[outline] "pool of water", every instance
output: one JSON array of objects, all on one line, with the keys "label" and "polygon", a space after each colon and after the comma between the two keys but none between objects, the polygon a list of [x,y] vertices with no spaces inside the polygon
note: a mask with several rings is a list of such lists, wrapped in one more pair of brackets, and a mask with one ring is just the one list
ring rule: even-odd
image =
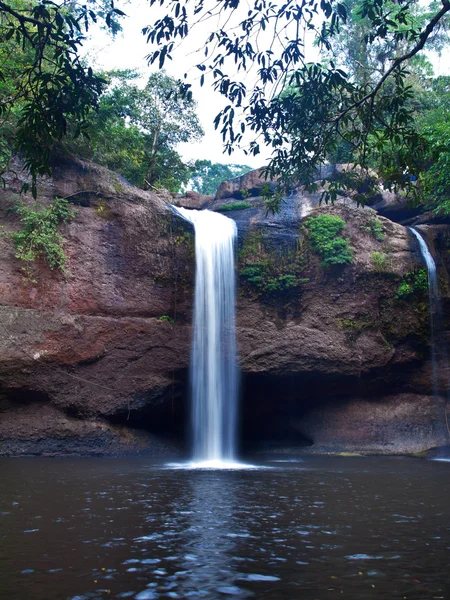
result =
[{"label": "pool of water", "polygon": [[424,599],[450,599],[450,463],[401,458],[342,458],[306,457],[297,460],[277,458],[260,469],[198,470],[171,468],[147,460],[71,459],[0,459],[0,598],[10,600],[74,600],[128,598],[143,600],[174,598],[244,598],[321,600]]}]

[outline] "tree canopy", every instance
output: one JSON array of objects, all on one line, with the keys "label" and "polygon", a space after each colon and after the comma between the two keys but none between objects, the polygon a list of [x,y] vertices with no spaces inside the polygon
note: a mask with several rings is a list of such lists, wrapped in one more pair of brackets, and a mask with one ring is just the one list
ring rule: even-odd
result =
[{"label": "tree canopy", "polygon": [[[389,156],[391,172],[388,183],[401,184],[405,182],[404,173],[410,166],[411,149],[421,152],[426,140],[416,129],[414,121],[413,89],[408,78],[410,64],[422,49],[436,40],[436,33],[447,27],[450,2],[442,0],[421,11],[418,2],[382,0],[360,0],[350,3],[333,0],[304,0],[300,3],[288,0],[281,3],[258,0],[248,3],[249,9],[241,18],[243,2],[239,0],[199,0],[195,3],[185,1],[150,0],[151,5],[158,4],[167,8],[167,15],[143,29],[148,41],[156,46],[149,55],[149,61],[162,67],[172,56],[179,41],[187,37],[197,24],[213,17],[221,19],[221,25],[205,39],[203,56],[196,65],[202,85],[209,78],[213,86],[229,101],[215,120],[229,153],[236,144],[243,143],[245,134],[250,130],[253,135],[248,151],[258,155],[262,143],[272,146],[273,154],[268,171],[270,175],[280,175],[283,180],[307,181],[318,164],[325,161],[342,142],[351,149],[355,163],[366,169],[372,164],[374,154]],[[366,64],[357,69],[349,53],[342,58],[333,53],[333,46],[339,44],[353,16],[352,26],[359,29],[353,40]],[[308,35],[320,53],[314,61],[308,61],[306,48]],[[246,86],[244,73],[253,69],[256,74],[254,85]],[[397,147],[397,159],[393,162],[391,153],[385,150],[393,144]],[[185,91],[189,93],[190,83],[186,74]]]},{"label": "tree canopy", "polygon": [[[74,135],[79,135],[85,126],[88,112],[97,106],[105,81],[81,61],[79,51],[86,32],[91,24],[101,19],[112,32],[118,29],[116,17],[125,14],[115,7],[113,2],[88,0],[87,3],[19,0],[0,1],[0,117],[4,123],[14,123],[14,135],[10,146],[24,155],[26,165],[33,177],[33,192],[36,193],[35,182],[37,174],[49,174],[50,151],[55,141],[66,136],[69,119],[75,124]],[[3,134],[2,152],[3,164],[8,160],[5,151],[5,134]]]},{"label": "tree canopy", "polygon": [[[417,128],[414,82],[411,78],[411,66],[424,48],[445,44],[450,0],[441,0],[423,8],[417,0],[306,0],[298,1],[238,0],[149,0],[150,6],[161,5],[167,12],[142,30],[151,45],[148,61],[162,69],[185,37],[194,35],[197,24],[210,20],[212,27],[205,40],[197,39],[203,55],[194,67],[203,85],[208,82],[229,101],[214,120],[229,153],[250,134],[248,151],[257,156],[263,143],[274,150],[267,174],[280,176],[283,182],[308,180],[317,165],[340,152],[365,170],[378,161],[385,173],[387,184],[402,185],[410,180],[404,174],[427,166],[422,159],[437,145],[435,135]],[[100,21],[113,32],[118,29],[117,19],[124,13],[110,0],[88,0],[84,3],[46,0],[0,0],[0,28],[1,51],[0,115],[4,125],[2,149],[6,141],[23,154],[34,181],[37,175],[48,173],[51,148],[70,131],[75,138],[88,129],[90,111],[99,109],[99,100],[108,82],[81,61],[79,51],[90,24]],[[155,177],[155,148],[166,135],[150,113],[144,118],[153,119],[151,127],[133,124],[131,115],[125,115],[130,152],[135,127],[146,133],[147,177]],[[188,73],[181,88],[188,103],[192,96]],[[184,126],[166,133],[178,138]],[[174,145],[167,144],[165,157],[174,152]],[[307,47],[313,43],[316,49],[309,57]],[[432,85],[422,81],[423,89],[428,92]],[[346,52],[338,51],[346,39]],[[15,135],[7,135],[12,122]],[[150,131],[156,138],[152,146]]]},{"label": "tree canopy", "polygon": [[77,154],[117,171],[132,183],[142,188],[163,187],[175,192],[179,191],[180,185],[187,184],[191,176],[192,166],[183,162],[176,149],[179,143],[200,139],[203,134],[196,112],[196,105],[193,99],[180,96],[177,81],[162,71],[152,74],[144,87],[137,86],[138,73],[131,71],[116,71],[103,75],[110,82],[107,89],[100,98],[98,110],[91,113],[87,121],[89,137],[83,137],[69,143],[69,147]]},{"label": "tree canopy", "polygon": [[194,190],[202,194],[214,194],[217,190],[220,184],[224,181],[238,177],[252,170],[251,167],[244,165],[229,164],[213,163],[209,160],[197,160],[194,165],[191,177],[192,186]]}]

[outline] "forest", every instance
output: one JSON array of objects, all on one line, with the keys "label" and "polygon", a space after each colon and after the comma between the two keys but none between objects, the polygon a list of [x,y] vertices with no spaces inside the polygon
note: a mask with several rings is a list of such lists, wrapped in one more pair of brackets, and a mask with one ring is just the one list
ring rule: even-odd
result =
[{"label": "forest", "polygon": [[[310,0],[301,4],[256,2],[247,15],[238,1],[198,2],[149,2],[167,8],[167,14],[141,30],[149,44],[148,64],[156,68],[143,86],[136,71],[95,72],[81,53],[84,39],[94,27],[106,27],[111,36],[119,35],[126,8],[108,1],[62,2],[14,0],[0,5],[1,26],[0,99],[0,166],[4,173],[14,152],[21,154],[32,177],[34,196],[36,176],[50,173],[52,153],[64,151],[109,167],[140,188],[161,187],[175,192],[188,185],[203,193],[214,193],[219,181],[251,170],[242,165],[214,166],[203,160],[186,165],[176,150],[179,143],[199,139],[202,134],[188,73],[183,81],[178,81],[163,72],[174,48],[205,15],[233,23],[199,41],[203,57],[192,69],[201,75],[201,85],[211,85],[229,102],[216,118],[215,125],[222,134],[225,151],[231,155],[233,147],[245,146],[249,154],[258,155],[261,143],[272,147],[272,160],[266,165],[268,176],[280,176],[284,188],[307,181],[318,164],[351,162],[367,174],[371,168],[381,176],[386,187],[403,188],[413,202],[426,204],[443,215],[450,211],[448,193],[449,119],[449,76],[434,74],[435,58],[448,52],[448,2],[431,3],[352,0],[346,3]],[[306,36],[315,49],[315,61],[306,62]],[[246,88],[244,73],[254,68],[255,82]],[[326,200],[334,200],[332,185]],[[256,42],[260,34],[265,43]]]}]

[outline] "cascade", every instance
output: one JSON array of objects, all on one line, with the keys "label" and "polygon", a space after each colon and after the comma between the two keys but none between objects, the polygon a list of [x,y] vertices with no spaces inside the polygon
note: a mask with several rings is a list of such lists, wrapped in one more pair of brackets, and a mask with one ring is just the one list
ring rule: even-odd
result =
[{"label": "cascade", "polygon": [[418,240],[421,253],[427,266],[428,282],[429,308],[430,312],[430,334],[433,387],[433,396],[437,397],[438,391],[438,378],[436,354],[435,325],[436,316],[439,314],[439,303],[440,305],[435,261],[429,251],[425,241],[418,231],[411,227],[410,230]]},{"label": "cascade", "polygon": [[448,354],[446,341],[436,339],[439,332],[438,322],[442,317],[442,310],[440,300],[438,287],[436,265],[424,239],[416,229],[409,227],[410,231],[414,234],[418,241],[421,253],[427,267],[430,320],[430,338],[431,350],[433,395],[435,402],[437,417],[437,426],[442,431],[438,432],[446,436],[444,425],[445,421],[447,433],[450,435],[445,407],[440,405],[439,398],[439,377],[437,355],[437,350],[439,346],[440,356],[443,364],[448,364]]},{"label": "cascade", "polygon": [[193,444],[193,462],[199,466],[221,467],[234,465],[236,451],[237,374],[236,357],[234,244],[237,229],[235,222],[221,214],[207,210],[199,211],[174,207],[179,214],[194,225],[196,265],[192,348],[191,353],[191,384],[192,402],[191,421]]}]

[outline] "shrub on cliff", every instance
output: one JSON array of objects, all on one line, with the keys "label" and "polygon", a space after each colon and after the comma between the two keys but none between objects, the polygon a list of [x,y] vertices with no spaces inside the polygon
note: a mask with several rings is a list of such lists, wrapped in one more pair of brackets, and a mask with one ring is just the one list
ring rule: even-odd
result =
[{"label": "shrub on cliff", "polygon": [[74,212],[71,208],[67,199],[56,198],[51,205],[44,207],[36,203],[32,208],[22,201],[17,204],[16,211],[20,217],[22,228],[11,236],[16,249],[15,257],[25,263],[23,270],[26,275],[31,278],[31,265],[42,257],[51,270],[56,269],[64,270],[66,263],[66,258],[63,247],[64,240],[57,228],[59,224],[67,222],[74,216]]},{"label": "shrub on cliff", "polygon": [[349,264],[353,258],[353,251],[347,239],[341,237],[337,237],[344,228],[346,224],[342,218],[330,215],[322,215],[315,217],[311,217],[306,221],[306,225],[311,243],[312,250],[321,256],[322,259],[321,266],[345,265]]}]

